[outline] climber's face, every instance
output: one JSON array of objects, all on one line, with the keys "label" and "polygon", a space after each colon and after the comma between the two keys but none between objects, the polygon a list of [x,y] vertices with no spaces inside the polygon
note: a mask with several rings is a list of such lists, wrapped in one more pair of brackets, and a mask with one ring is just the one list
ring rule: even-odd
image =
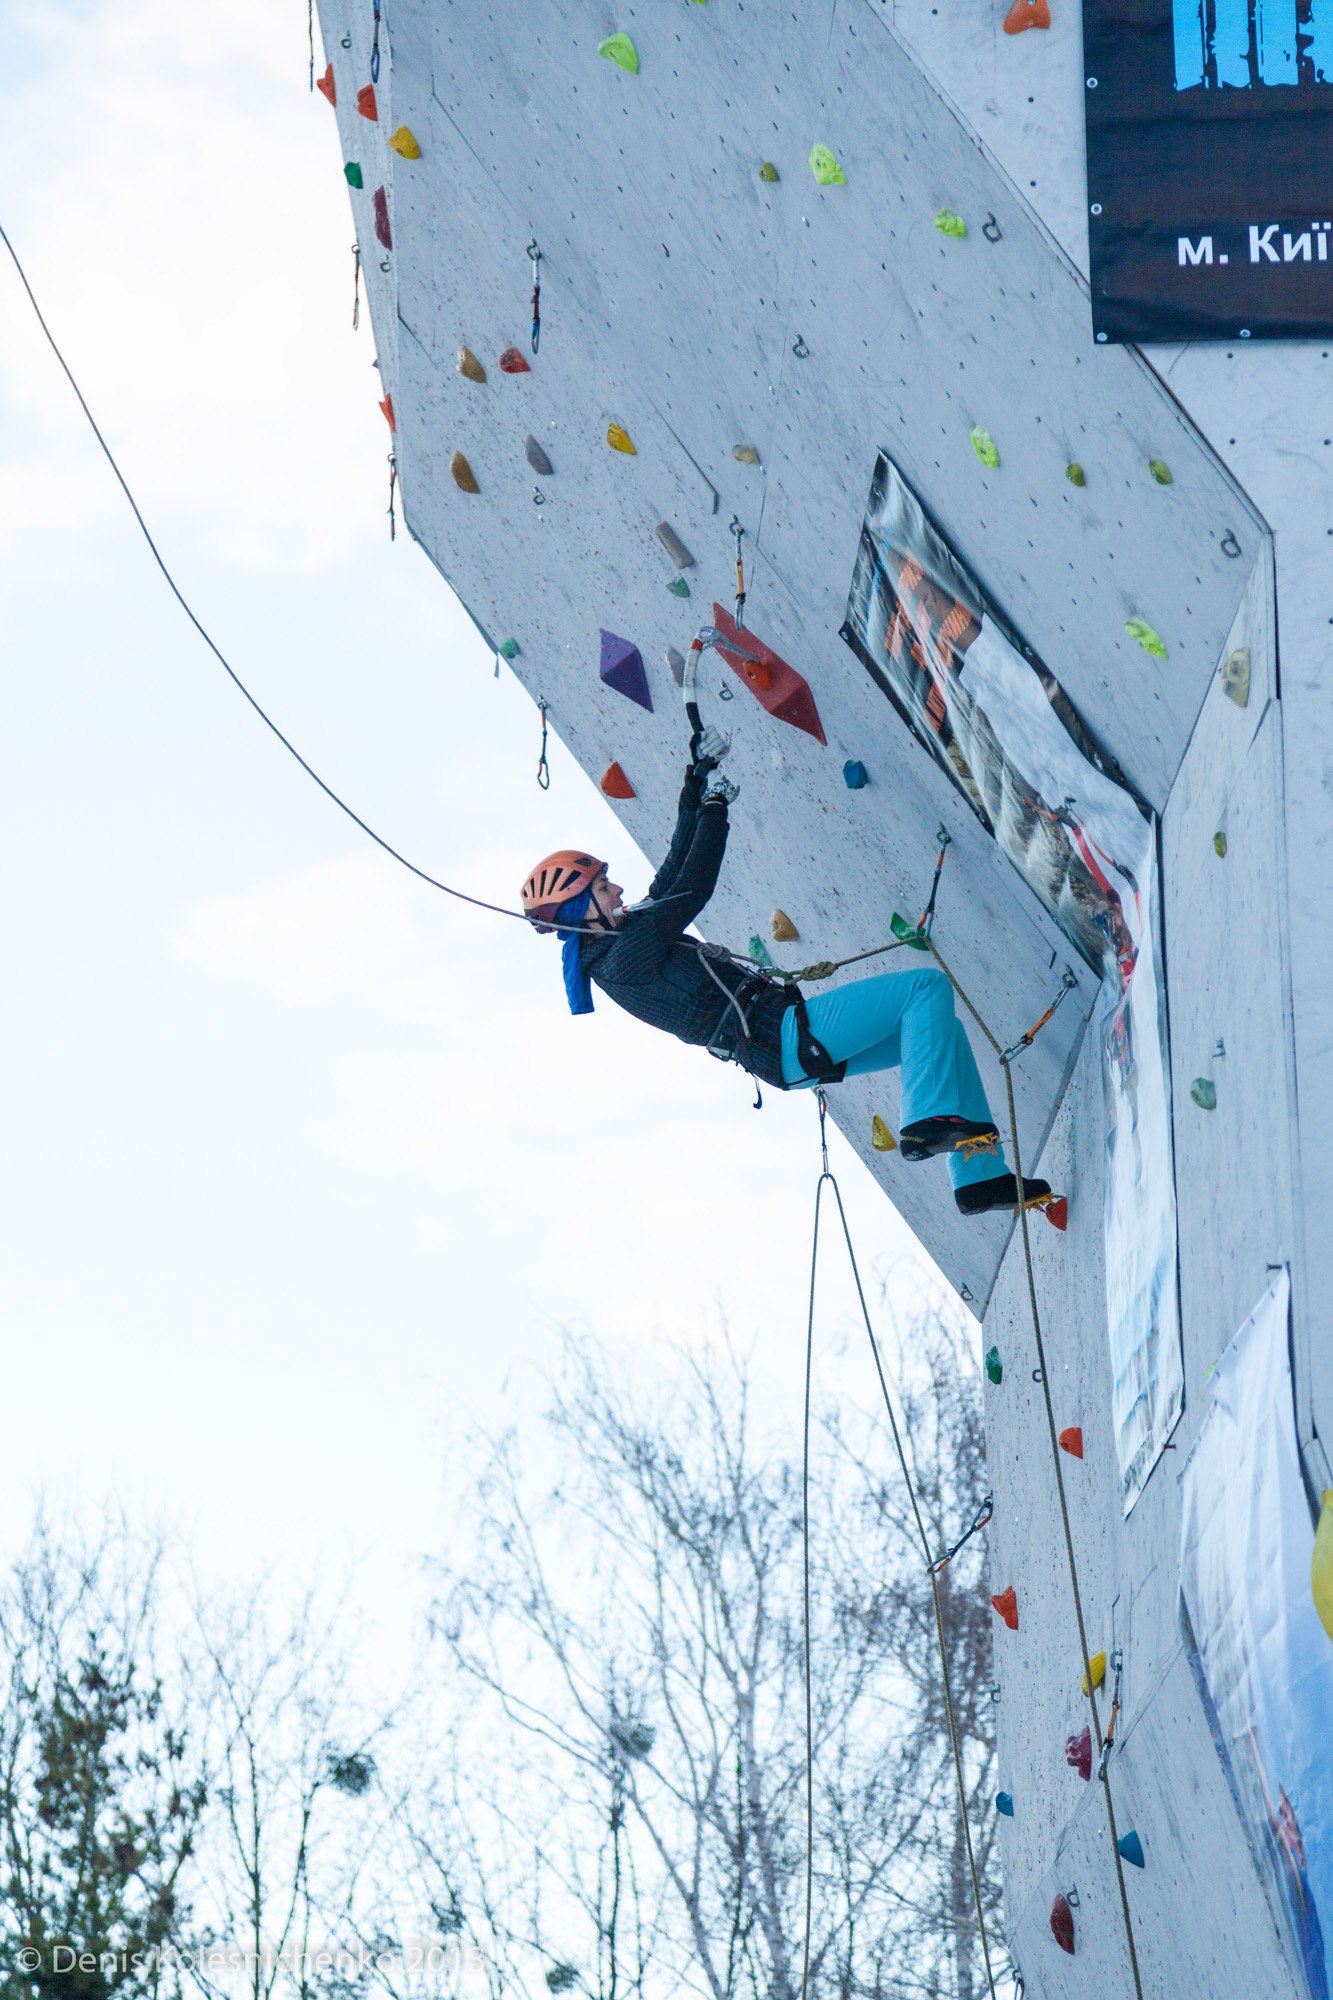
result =
[{"label": "climber's face", "polygon": [[604,871],[592,886],[591,895],[592,905],[608,925],[614,927],[620,923],[624,915],[622,886],[610,881],[608,876]]}]

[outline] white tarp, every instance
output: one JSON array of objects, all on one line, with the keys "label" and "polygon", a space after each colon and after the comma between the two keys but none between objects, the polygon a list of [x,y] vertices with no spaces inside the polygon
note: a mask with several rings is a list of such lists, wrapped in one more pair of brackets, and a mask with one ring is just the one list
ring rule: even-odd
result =
[{"label": "white tarp", "polygon": [[1211,1380],[1212,1406],[1184,1470],[1181,1583],[1202,1673],[1242,1814],[1247,1823],[1269,1897],[1313,2000],[1327,2000],[1329,1989],[1320,1912],[1333,1913],[1333,1645],[1318,1618],[1310,1588],[1314,1530],[1299,1463],[1288,1351],[1289,1279],[1284,1271],[1273,1282],[1220,1361]]}]

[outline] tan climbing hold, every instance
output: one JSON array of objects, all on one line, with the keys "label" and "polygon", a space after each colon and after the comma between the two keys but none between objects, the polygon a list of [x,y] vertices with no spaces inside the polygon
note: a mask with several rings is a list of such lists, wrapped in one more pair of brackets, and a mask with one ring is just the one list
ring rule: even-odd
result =
[{"label": "tan climbing hold", "polygon": [[799,940],[799,933],[796,926],[782,909],[774,909],[771,919],[771,934],[774,940],[780,942],[792,942]]},{"label": "tan climbing hold", "polygon": [[611,423],[608,427],[606,438],[608,446],[614,450],[629,455],[636,455],[636,449],[626,431],[619,424]]},{"label": "tan climbing hold", "polygon": [[733,448],[733,457],[742,464],[757,465],[761,463],[759,452],[753,443],[741,443]]},{"label": "tan climbing hold", "polygon": [[474,474],[466,457],[461,451],[454,451],[450,463],[450,471],[455,482],[462,491],[476,495],[480,490]]},{"label": "tan climbing hold", "polygon": [[882,1152],[891,1152],[897,1150],[897,1142],[892,1132],[881,1118],[877,1114],[873,1117],[871,1138],[873,1149]]},{"label": "tan climbing hold", "polygon": [[465,344],[458,349],[457,373],[474,382],[483,384],[486,380],[486,371],[479,359]]},{"label": "tan climbing hold", "polygon": [[1224,694],[1241,709],[1248,705],[1250,688],[1251,662],[1249,647],[1241,647],[1233,651],[1228,657],[1220,671]]}]

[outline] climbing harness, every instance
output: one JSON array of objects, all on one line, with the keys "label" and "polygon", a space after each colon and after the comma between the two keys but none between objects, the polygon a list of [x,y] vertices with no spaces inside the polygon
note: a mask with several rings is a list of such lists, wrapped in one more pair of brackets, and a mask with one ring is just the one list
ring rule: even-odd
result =
[{"label": "climbing harness", "polygon": [[352,327],[355,332],[359,327],[361,261],[359,240],[352,245],[352,250],[354,258],[354,302],[352,318]]},{"label": "climbing harness", "polygon": [[[973,1839],[952,1688],[938,1576],[961,1542],[938,1564],[932,1556],[929,1539],[869,1312],[840,1190],[829,1166],[827,1135],[827,1098],[822,1088],[816,1092],[822,1165],[816,1191],[806,1349],[802,1494],[806,1763],[806,1841],[805,1930],[800,2000],[808,2000],[813,1889],[813,1730],[810,1625],[809,1522],[810,1429],[815,1305],[822,1201],[826,1183],[831,1188],[836,1202],[856,1292],[931,1592],[944,1702],[976,1920],[991,2000],[998,2000]],[[969,1536],[981,1527],[980,1510]]]},{"label": "climbing harness", "polygon": [[381,66],[381,59],[379,42],[381,19],[381,0],[373,0],[373,36],[370,60],[370,71],[372,83],[378,83]]},{"label": "climbing harness", "polygon": [[540,789],[549,790],[550,784],[550,773],[547,752],[548,733],[547,718],[547,705],[543,697],[538,697],[541,732],[540,752],[536,770],[536,779]]},{"label": "climbing harness", "polygon": [[526,253],[531,260],[533,287],[531,303],[532,318],[531,329],[531,343],[534,356],[538,353],[540,334],[540,263],[542,254],[534,237],[529,243]]},{"label": "climbing harness", "polygon": [[389,475],[389,498],[387,511],[390,529],[391,542],[396,541],[395,490],[397,478],[396,459],[394,452],[390,451],[388,455]]}]

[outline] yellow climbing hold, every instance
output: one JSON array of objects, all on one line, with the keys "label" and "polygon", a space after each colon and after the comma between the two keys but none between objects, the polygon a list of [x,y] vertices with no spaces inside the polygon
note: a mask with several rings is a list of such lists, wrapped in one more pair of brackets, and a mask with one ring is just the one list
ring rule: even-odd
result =
[{"label": "yellow climbing hold", "polygon": [[764,161],[758,169],[759,178],[766,183],[777,183],[780,177],[777,167],[770,161]]},{"label": "yellow climbing hold", "polygon": [[461,451],[454,451],[450,463],[450,470],[455,482],[462,491],[476,495],[480,490],[474,474],[466,457]]},{"label": "yellow climbing hold", "polygon": [[1249,647],[1242,647],[1233,651],[1228,657],[1221,670],[1223,690],[1229,699],[1239,707],[1244,708],[1248,705],[1250,687],[1251,659]]},{"label": "yellow climbing hold", "polygon": [[1317,1613],[1329,1637],[1333,1640],[1333,1490],[1323,1490],[1321,1497],[1321,1512],[1316,1531],[1311,1569],[1311,1587]]},{"label": "yellow climbing hold", "polygon": [[967,234],[967,224],[962,217],[951,211],[942,208],[934,215],[934,225],[939,232],[954,238],[964,238]]},{"label": "yellow climbing hold", "polygon": [[403,124],[390,136],[389,146],[401,157],[408,160],[418,160],[421,156],[421,148],[410,128]]},{"label": "yellow climbing hold", "polygon": [[476,383],[484,383],[486,379],[486,372],[482,363],[467,346],[463,345],[458,349],[457,373]]},{"label": "yellow climbing hold", "polygon": [[733,447],[733,457],[739,462],[750,465],[757,465],[761,463],[759,452],[753,443],[743,443]]},{"label": "yellow climbing hold", "polygon": [[618,32],[603,40],[598,46],[599,55],[612,61],[631,74],[639,74],[639,60],[636,48],[630,37],[622,32]]},{"label": "yellow climbing hold", "polygon": [[882,1152],[891,1152],[897,1150],[897,1142],[893,1134],[881,1118],[877,1114],[873,1116],[871,1138],[873,1149]]},{"label": "yellow climbing hold", "polygon": [[1067,466],[1065,475],[1070,484],[1080,488],[1086,486],[1086,475],[1080,463],[1074,461]]},{"label": "yellow climbing hold", "polygon": [[971,437],[973,448],[978,458],[991,469],[998,469],[1001,460],[998,449],[990,433],[982,427],[978,426],[972,430]]},{"label": "yellow climbing hold", "polygon": [[775,941],[790,942],[799,940],[799,932],[789,916],[782,909],[774,909],[771,919],[771,934]]},{"label": "yellow climbing hold", "polygon": [[809,156],[809,164],[816,181],[822,186],[846,185],[846,176],[838,160],[831,150],[821,144],[815,144]]},{"label": "yellow climbing hold", "polygon": [[1172,474],[1164,461],[1159,458],[1153,458],[1148,461],[1148,470],[1156,483],[1165,486],[1173,483]]},{"label": "yellow climbing hold", "polygon": [[636,455],[636,449],[627,433],[619,424],[611,423],[608,427],[606,440],[609,447],[626,455]]},{"label": "yellow climbing hold", "polygon": [[1140,618],[1132,618],[1126,622],[1124,629],[1131,637],[1135,639],[1150,656],[1164,660],[1168,657],[1166,645],[1160,636],[1152,626]]},{"label": "yellow climbing hold", "polygon": [[[1107,1660],[1106,1652],[1102,1651],[1092,1655],[1089,1664],[1092,1690],[1101,1687],[1105,1679]],[[1081,1675],[1081,1690],[1086,1697],[1090,1692],[1088,1672]]]}]

